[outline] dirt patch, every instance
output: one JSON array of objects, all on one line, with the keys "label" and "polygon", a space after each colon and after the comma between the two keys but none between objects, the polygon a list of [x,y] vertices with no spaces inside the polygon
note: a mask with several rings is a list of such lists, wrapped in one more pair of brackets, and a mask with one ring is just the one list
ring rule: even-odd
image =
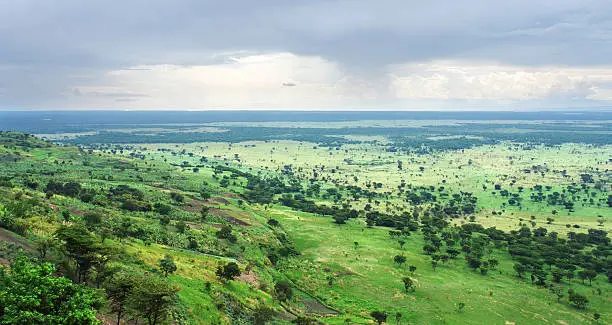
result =
[{"label": "dirt patch", "polygon": [[189,212],[196,213],[200,213],[202,209],[202,207],[207,206],[208,202],[198,199],[195,196],[191,195],[189,196],[192,200],[187,204],[182,206],[181,208],[186,211]]},{"label": "dirt patch", "polygon": [[101,321],[103,325],[114,325],[116,324],[116,320],[114,317],[114,316],[98,314],[97,313],[96,318],[100,321]]},{"label": "dirt patch", "polygon": [[243,282],[251,284],[255,286],[255,287],[259,287],[259,282],[257,276],[254,272],[250,271],[249,272],[245,272],[241,273],[239,277],[237,277],[237,279]]},{"label": "dirt patch", "polygon": [[187,226],[191,229],[201,230],[202,228],[202,226],[201,225],[197,223],[187,222]]},{"label": "dirt patch", "polygon": [[73,208],[69,210],[70,213],[74,215],[83,216],[84,216],[86,212],[84,211],[79,210],[75,208]]},{"label": "dirt patch", "polygon": [[210,203],[213,204],[217,203],[218,204],[230,204],[230,203],[227,199],[220,197],[212,197],[208,199],[209,204]]},{"label": "dirt patch", "polygon": [[242,196],[238,194],[234,193],[223,193],[222,196],[228,198],[237,199],[241,199],[245,200],[246,199]]},{"label": "dirt patch", "polygon": [[[232,224],[240,226],[249,226],[250,224],[242,219],[249,219],[246,213],[237,212],[229,210],[225,210],[221,209],[211,208],[209,211],[210,214],[220,217],[226,220]],[[231,215],[236,213],[239,217]]]},{"label": "dirt patch", "polygon": [[28,244],[25,240],[21,239],[15,235],[4,229],[0,228],[0,241],[3,241],[20,245],[23,249],[30,251],[34,251],[34,248]]},{"label": "dirt patch", "polygon": [[307,314],[314,314],[323,316],[330,315],[335,315],[339,313],[314,299],[305,299],[301,302],[304,304],[306,311]]}]

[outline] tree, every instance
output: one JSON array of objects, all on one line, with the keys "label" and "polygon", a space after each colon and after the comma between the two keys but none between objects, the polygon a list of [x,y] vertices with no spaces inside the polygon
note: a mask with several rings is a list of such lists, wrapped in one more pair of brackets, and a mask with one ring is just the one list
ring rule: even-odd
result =
[{"label": "tree", "polygon": [[182,234],[184,234],[187,229],[189,228],[187,224],[185,222],[181,220],[176,225],[177,231]]},{"label": "tree", "polygon": [[585,309],[588,304],[588,300],[586,296],[573,292],[572,291],[569,295],[569,301],[573,304],[579,309]]},{"label": "tree", "polygon": [[414,274],[415,270],[416,272],[417,267],[412,265],[410,266],[409,267],[409,271],[412,273],[410,274]]},{"label": "tree", "polygon": [[240,275],[241,273],[239,266],[234,262],[230,262],[224,265],[220,266],[219,266],[216,272],[216,275],[222,279],[229,281]]},{"label": "tree", "polygon": [[56,238],[62,241],[65,250],[68,254],[68,256],[74,259],[77,263],[76,278],[76,282],[81,282],[87,279],[87,275],[92,266],[98,246],[96,244],[95,238],[84,226],[77,224],[69,226],[61,226],[55,233]]},{"label": "tree", "polygon": [[174,262],[173,258],[169,255],[166,255],[160,262],[160,268],[166,277],[170,274],[174,273],[177,269],[177,267]]},{"label": "tree", "polygon": [[165,215],[163,215],[160,219],[160,224],[163,226],[167,226],[170,222],[171,220],[169,216]]},{"label": "tree", "polygon": [[293,293],[292,287],[291,286],[289,282],[285,281],[280,281],[275,284],[274,291],[275,296],[279,301],[286,302],[292,299]]},{"label": "tree", "polygon": [[5,268],[0,269],[0,322],[6,324],[101,324],[96,318],[96,309],[100,304],[100,298],[93,290],[81,285],[74,284],[70,279],[63,277],[54,277],[53,275],[56,270],[55,266],[49,263],[38,264],[23,256],[18,256],[9,269]]},{"label": "tree", "polygon": [[125,272],[120,272],[115,274],[105,283],[104,288],[109,301],[110,310],[117,314],[117,325],[119,325],[124,314],[130,297],[137,281],[133,275]]},{"label": "tree", "polygon": [[554,269],[551,271],[551,275],[554,282],[559,283],[560,283],[564,275],[563,271],[559,269]]},{"label": "tree", "polygon": [[264,305],[259,305],[253,310],[253,314],[252,318],[253,320],[253,324],[258,325],[264,325],[266,324],[273,319],[274,314],[274,310],[271,308]]},{"label": "tree", "polygon": [[398,264],[400,266],[406,262],[406,257],[402,255],[398,255],[394,256],[394,262]]},{"label": "tree", "polygon": [[557,298],[557,302],[560,302],[563,297],[564,297],[564,293],[561,287],[551,285],[550,289],[551,293],[555,295]]},{"label": "tree", "polygon": [[131,309],[137,312],[139,316],[144,317],[149,325],[156,325],[164,322],[177,301],[177,293],[179,289],[170,284],[164,279],[154,275],[147,275],[138,277],[138,281],[135,285],[133,293],[130,297],[129,302]]},{"label": "tree", "polygon": [[338,224],[344,224],[346,223],[346,219],[345,216],[341,215],[334,215],[333,218],[335,223]]},{"label": "tree", "polygon": [[410,290],[414,291],[414,281],[409,277],[403,277],[402,280],[404,284],[405,291],[407,294]]},{"label": "tree", "polygon": [[462,312],[465,307],[465,303],[461,302],[458,305],[458,312]]},{"label": "tree", "polygon": [[380,325],[387,320],[387,313],[383,311],[379,311],[377,310],[370,313],[370,316],[376,320],[379,325]]},{"label": "tree", "polygon": [[42,236],[44,237],[40,237],[35,240],[35,247],[37,251],[39,254],[40,259],[44,260],[49,252],[57,247],[57,241],[52,237]]},{"label": "tree", "polygon": [[232,228],[229,226],[223,226],[216,234],[217,238],[222,239],[226,239],[231,242],[233,243],[237,241],[237,237],[233,234],[232,233]]},{"label": "tree", "polygon": [[526,271],[526,267],[522,264],[518,263],[516,264],[514,264],[513,268],[517,274],[518,277],[521,278],[522,278],[525,271]]},{"label": "tree", "polygon": [[[205,222],[207,218],[210,208],[206,206],[202,206],[200,211],[201,219],[202,222]],[[210,197],[210,195],[207,196]],[[205,199],[207,199],[206,197]]]},{"label": "tree", "polygon": [[489,259],[488,262],[489,267],[491,270],[495,270],[499,264],[499,261],[496,259]]},{"label": "tree", "polygon": [[597,274],[597,272],[592,270],[587,269],[579,272],[578,271],[578,275],[579,277],[582,281],[584,284],[584,280],[588,279],[589,281],[589,285],[592,285],[592,280],[596,278]]}]

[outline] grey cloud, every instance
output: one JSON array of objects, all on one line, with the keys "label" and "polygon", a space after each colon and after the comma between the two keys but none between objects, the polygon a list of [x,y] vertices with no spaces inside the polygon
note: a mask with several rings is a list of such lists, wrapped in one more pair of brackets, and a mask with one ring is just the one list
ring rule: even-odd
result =
[{"label": "grey cloud", "polygon": [[128,0],[124,1],[78,0],[0,0],[0,66],[26,68],[21,72],[0,73],[0,85],[7,90],[0,104],[24,102],[33,103],[60,96],[60,89],[71,86],[72,74],[96,73],[139,65],[157,64],[205,65],[225,62],[228,58],[218,53],[287,51],[299,54],[320,56],[339,63],[351,73],[378,78],[388,64],[439,59],[492,60],[510,64],[533,65],[608,65],[612,56],[612,2],[605,0],[489,0],[432,0],[428,1],[408,0],[258,0]]}]

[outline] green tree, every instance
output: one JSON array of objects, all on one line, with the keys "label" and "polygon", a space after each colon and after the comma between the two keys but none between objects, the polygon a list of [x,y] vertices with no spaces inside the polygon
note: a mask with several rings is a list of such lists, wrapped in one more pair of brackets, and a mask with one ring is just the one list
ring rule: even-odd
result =
[{"label": "green tree", "polygon": [[458,305],[458,312],[462,312],[465,307],[465,303],[461,302]]},{"label": "green tree", "polygon": [[588,300],[586,296],[573,292],[569,294],[569,301],[573,304],[579,309],[585,309],[588,304]]},{"label": "green tree", "polygon": [[240,275],[241,273],[239,266],[234,262],[230,262],[222,266],[221,264],[216,271],[216,275],[222,279],[227,280],[231,280]]},{"label": "green tree", "polygon": [[129,304],[131,309],[137,312],[139,316],[143,317],[149,325],[155,325],[163,323],[168,317],[172,308],[176,305],[177,299],[177,293],[179,289],[169,283],[165,279],[152,275],[140,276],[134,287],[133,293],[129,299]]},{"label": "green tree", "polygon": [[258,325],[264,325],[266,324],[274,318],[274,310],[271,308],[267,306],[263,305],[258,305],[253,311],[252,317],[253,323],[253,324]]},{"label": "green tree", "polygon": [[402,255],[397,255],[395,256],[394,257],[394,262],[400,266],[406,262],[406,257]]},{"label": "green tree", "polygon": [[274,291],[275,297],[280,301],[286,302],[292,299],[293,293],[292,287],[291,286],[289,282],[285,281],[280,281],[275,284]]},{"label": "green tree", "polygon": [[43,237],[38,237],[35,241],[35,247],[41,259],[45,259],[48,253],[52,250],[56,248],[58,244],[56,239],[52,237],[42,236]]},{"label": "green tree", "polygon": [[579,277],[582,281],[584,284],[584,280],[588,279],[589,281],[589,285],[592,285],[592,280],[596,278],[597,274],[595,271],[587,269],[588,270],[584,270],[577,273]]},{"label": "green tree", "polygon": [[410,291],[410,290],[414,290],[414,281],[409,277],[404,277],[402,280],[404,284],[405,291],[406,293]]},{"label": "green tree", "polygon": [[95,254],[98,249],[95,238],[86,228],[79,224],[75,224],[70,226],[61,226],[55,233],[56,238],[57,238],[63,242],[64,249],[69,257],[74,259],[77,265],[75,277],[77,282],[81,282],[87,279],[87,275],[96,257]]},{"label": "green tree", "polygon": [[113,275],[109,280],[105,282],[104,288],[108,299],[110,309],[117,314],[117,325],[120,325],[122,317],[123,317],[129,300],[135,287],[137,281],[134,275],[124,272],[120,272]]},{"label": "green tree", "polygon": [[88,229],[92,230],[101,224],[104,217],[103,215],[97,212],[88,212],[83,216],[83,220]]},{"label": "green tree", "polygon": [[0,322],[4,324],[101,324],[96,318],[96,309],[100,304],[100,298],[93,290],[81,285],[74,284],[70,279],[63,277],[54,277],[55,267],[49,263],[37,264],[25,257],[20,256],[12,263],[10,268],[0,268]]},{"label": "green tree", "polygon": [[517,263],[513,265],[513,267],[519,278],[522,278],[524,273],[525,273],[526,269],[526,268],[523,264]]},{"label": "green tree", "polygon": [[383,311],[379,311],[377,310],[370,313],[370,316],[376,320],[379,325],[386,321],[387,319],[387,313]]},{"label": "green tree", "polygon": [[174,273],[177,269],[177,267],[173,259],[170,255],[166,255],[160,262],[160,268],[166,277],[170,274]]},{"label": "green tree", "polygon": [[184,234],[187,229],[189,228],[187,224],[185,222],[181,220],[176,225],[177,231],[182,234]]}]

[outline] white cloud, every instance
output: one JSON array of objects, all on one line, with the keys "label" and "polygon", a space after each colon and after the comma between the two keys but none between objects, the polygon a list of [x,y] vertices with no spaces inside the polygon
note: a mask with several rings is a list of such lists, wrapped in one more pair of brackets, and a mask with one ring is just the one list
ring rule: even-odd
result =
[{"label": "white cloud", "polygon": [[569,99],[582,99],[605,100],[610,98],[602,94],[609,93],[612,89],[612,67],[564,67],[560,66],[538,67],[517,66],[488,63],[453,61],[436,61],[432,62],[395,65],[390,68],[391,86],[397,98],[410,99],[474,100],[507,101],[521,101],[562,98]]},{"label": "white cloud", "polygon": [[[286,108],[315,108],[319,106],[336,106],[355,100],[376,98],[376,94],[363,79],[358,82],[351,81],[352,77],[346,74],[338,64],[315,56],[300,56],[285,52],[242,56],[227,58],[222,64],[199,66],[162,65],[137,66],[108,72],[96,81],[95,85],[75,85],[70,93],[79,94],[78,99],[88,106],[118,105],[115,97],[127,98],[134,97],[128,106],[136,108],[157,108],[162,109],[180,108],[199,109],[232,108],[242,109],[263,108],[277,109]],[[125,99],[119,105],[126,106]]]},{"label": "white cloud", "polygon": [[359,75],[349,73],[339,64],[317,56],[302,56],[286,52],[262,54],[234,54],[215,65],[144,65],[109,71],[96,78],[73,78],[76,83],[65,93],[63,106],[99,108],[162,109],[372,109],[378,108],[395,109],[455,109],[485,107],[520,107],[531,104],[570,102],[584,106],[588,101],[606,103],[612,100],[612,67],[531,67],[467,61],[436,61],[391,65],[377,75]]}]

